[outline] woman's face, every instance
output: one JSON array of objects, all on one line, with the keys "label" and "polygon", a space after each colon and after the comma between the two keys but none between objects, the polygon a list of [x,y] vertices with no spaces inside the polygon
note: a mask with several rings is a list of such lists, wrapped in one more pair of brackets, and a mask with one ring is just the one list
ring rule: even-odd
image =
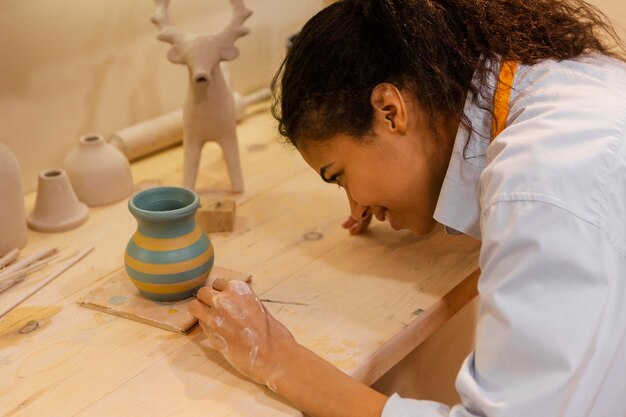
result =
[{"label": "woman's face", "polygon": [[386,220],[394,230],[408,229],[417,234],[428,234],[436,224],[433,215],[439,194],[446,172],[459,119],[442,123],[439,127],[439,137],[435,137],[431,131],[427,116],[415,102],[405,102],[399,105],[406,106],[406,121],[400,120],[402,111],[396,111],[389,116],[382,113],[375,119],[373,134],[360,140],[344,135],[338,135],[326,141],[299,144],[298,148],[306,162],[328,182],[337,184],[345,190],[349,201],[352,217],[358,221],[369,211],[381,221]]}]

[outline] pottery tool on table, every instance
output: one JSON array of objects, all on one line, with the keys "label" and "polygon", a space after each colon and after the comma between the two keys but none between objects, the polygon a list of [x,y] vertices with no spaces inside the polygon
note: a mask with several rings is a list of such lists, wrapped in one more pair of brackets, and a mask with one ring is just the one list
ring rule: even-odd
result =
[{"label": "pottery tool on table", "polygon": [[19,249],[13,249],[8,253],[0,259],[0,272],[2,271],[4,267],[10,264],[18,258],[20,253]]},{"label": "pottery tool on table", "polygon": [[0,294],[16,284],[23,281],[29,274],[43,268],[49,264],[49,260],[44,261],[38,261],[20,270],[14,272],[10,274],[1,280],[0,281]]},{"label": "pottery tool on table", "polygon": [[[6,256],[0,260],[0,265],[8,267],[0,270],[0,294],[18,283],[23,281],[28,274],[42,268],[48,264],[48,261],[54,257],[48,257],[49,255],[57,252],[56,248],[43,250],[13,265],[11,265],[19,256],[19,250],[16,249],[12,251]],[[47,258],[44,260],[40,259]]]},{"label": "pottery tool on table", "polygon": [[[0,317],[3,316],[49,283],[55,279],[68,269],[77,263],[94,249],[93,247],[82,249],[79,253],[68,259],[59,266],[58,269],[45,278],[35,287],[22,297],[0,310]],[[56,247],[52,250],[56,252]],[[26,261],[28,258],[23,261]],[[43,251],[39,253],[45,252]]]},{"label": "pottery tool on table", "polygon": [[[197,323],[197,319],[188,312],[188,303],[196,298],[192,297],[179,301],[161,302],[153,301],[141,296],[122,267],[116,270],[104,279],[103,283],[86,295],[78,304],[84,307],[133,320],[175,332],[185,334]],[[250,282],[251,278],[250,274],[230,270],[214,265],[206,284],[212,283],[215,279],[238,280]]]},{"label": "pottery tool on table", "polygon": [[1,270],[0,271],[0,282],[15,272],[22,270],[36,262],[55,254],[58,252],[58,248],[53,248],[49,249],[45,249],[25,258],[25,259],[14,263]]},{"label": "pottery tool on table", "polygon": [[[182,143],[183,139],[183,123],[182,110],[178,110],[146,120],[119,130],[107,137],[107,141],[121,151],[127,157],[129,161],[133,161]],[[241,121],[248,114],[247,109],[258,103],[268,100],[271,96],[270,89],[263,88],[246,95],[242,95],[233,91],[236,121]],[[249,113],[254,113],[254,107]]]},{"label": "pottery tool on table", "polygon": [[287,305],[308,306],[310,305],[307,303],[293,301],[289,301],[277,300],[271,299],[261,298],[260,301],[266,303],[270,303]]},{"label": "pottery tool on table", "polygon": [[54,259],[60,256],[56,248],[55,248],[42,251],[16,264],[10,268],[6,268],[0,275],[0,293],[1,293],[21,282],[30,274],[45,267]]},{"label": "pottery tool on table", "polygon": [[183,138],[183,125],[182,110],[177,110],[152,119],[150,119],[122,129],[111,134],[107,139],[110,144],[122,151],[129,161],[133,161],[143,157],[181,143]]}]

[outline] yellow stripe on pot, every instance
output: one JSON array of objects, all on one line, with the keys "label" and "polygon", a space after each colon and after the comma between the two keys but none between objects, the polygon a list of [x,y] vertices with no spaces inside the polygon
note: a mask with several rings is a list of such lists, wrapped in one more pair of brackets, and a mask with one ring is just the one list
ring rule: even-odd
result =
[{"label": "yellow stripe on pot", "polygon": [[175,263],[163,264],[154,264],[141,262],[129,255],[127,251],[125,254],[125,262],[127,266],[138,272],[148,274],[158,275],[175,274],[195,269],[203,265],[213,257],[213,248],[211,245],[208,250],[199,256],[189,260]]},{"label": "yellow stripe on pot", "polygon": [[185,248],[193,244],[201,237],[202,233],[200,228],[196,227],[193,231],[185,235],[174,238],[157,238],[145,236],[138,231],[133,235],[133,240],[138,247],[145,249],[155,251],[171,251]]},{"label": "yellow stripe on pot", "polygon": [[196,278],[179,283],[171,284],[151,284],[139,281],[129,277],[136,287],[141,290],[157,294],[171,294],[186,291],[203,285],[208,277],[208,273],[203,273],[202,275]]}]

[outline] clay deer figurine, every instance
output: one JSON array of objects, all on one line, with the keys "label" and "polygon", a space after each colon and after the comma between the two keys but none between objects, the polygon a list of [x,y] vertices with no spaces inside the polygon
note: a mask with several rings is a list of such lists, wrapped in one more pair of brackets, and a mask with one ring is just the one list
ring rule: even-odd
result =
[{"label": "clay deer figurine", "polygon": [[198,171],[202,147],[208,141],[214,141],[221,147],[226,163],[233,191],[242,192],[244,187],[240,164],[236,125],[235,109],[233,95],[226,82],[220,66],[220,62],[234,60],[239,55],[239,51],[235,46],[235,40],[249,33],[249,29],[243,27],[243,23],[253,12],[245,7],[243,0],[230,0],[233,10],[231,22],[218,35],[185,33],[170,22],[168,7],[170,0],[154,0],[157,8],[150,20],[159,27],[160,32],[156,39],[172,44],[167,56],[172,63],[188,65],[189,73],[188,95],[183,110],[184,136],[183,140],[184,156],[184,166],[183,187],[194,189]]}]

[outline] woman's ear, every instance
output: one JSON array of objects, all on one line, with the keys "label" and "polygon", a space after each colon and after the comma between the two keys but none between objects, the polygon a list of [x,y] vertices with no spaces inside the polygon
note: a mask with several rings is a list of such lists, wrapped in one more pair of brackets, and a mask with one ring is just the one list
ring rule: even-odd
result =
[{"label": "woman's ear", "polygon": [[408,117],[407,108],[400,90],[392,84],[388,83],[381,83],[374,88],[371,95],[371,103],[374,109],[375,119],[375,128],[383,128],[392,133],[405,134],[408,126]]}]

